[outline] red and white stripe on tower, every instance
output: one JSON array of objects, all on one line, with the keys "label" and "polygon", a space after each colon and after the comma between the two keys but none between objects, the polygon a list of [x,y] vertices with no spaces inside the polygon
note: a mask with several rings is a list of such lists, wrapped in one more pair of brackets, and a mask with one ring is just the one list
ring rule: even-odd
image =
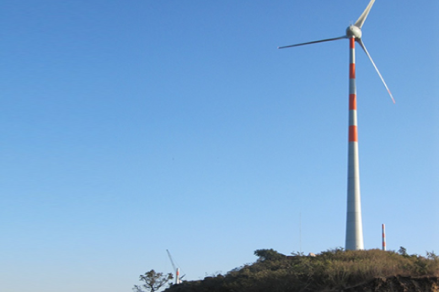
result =
[{"label": "red and white stripe on tower", "polygon": [[179,284],[181,283],[180,276],[180,270],[178,267],[176,270],[176,277],[175,284]]},{"label": "red and white stripe on tower", "polygon": [[358,138],[357,119],[357,104],[356,83],[355,60],[355,36],[349,37],[350,51],[349,78],[349,112],[348,165],[347,211],[346,240],[346,250],[355,250],[364,249],[362,225],[360,188],[359,171]]},{"label": "red and white stripe on tower", "polygon": [[385,251],[386,251],[386,241],[385,228],[385,224],[382,224],[382,250]]}]

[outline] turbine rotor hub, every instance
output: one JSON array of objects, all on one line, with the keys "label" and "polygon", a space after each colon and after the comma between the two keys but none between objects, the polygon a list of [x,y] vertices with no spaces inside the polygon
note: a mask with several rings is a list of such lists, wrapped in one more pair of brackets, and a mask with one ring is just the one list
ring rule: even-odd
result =
[{"label": "turbine rotor hub", "polygon": [[362,32],[360,28],[354,25],[351,25],[346,29],[346,33],[348,37],[355,37],[357,39],[361,39],[362,35]]}]

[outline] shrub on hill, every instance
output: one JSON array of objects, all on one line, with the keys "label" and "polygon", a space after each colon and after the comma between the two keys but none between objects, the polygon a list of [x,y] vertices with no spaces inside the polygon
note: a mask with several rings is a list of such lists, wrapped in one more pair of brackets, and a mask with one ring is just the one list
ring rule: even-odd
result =
[{"label": "shrub on hill", "polygon": [[306,256],[298,253],[291,256],[283,255],[272,250],[258,250],[254,252],[258,259],[255,263],[235,269],[225,274],[214,277],[208,277],[200,281],[186,282],[171,287],[166,292],[256,292],[267,292],[323,291],[340,290],[370,281],[376,278],[385,278],[397,275],[415,277],[428,276],[439,277],[439,257],[432,253],[427,253],[426,257],[415,255],[402,254],[391,251],[374,250],[346,251],[339,249],[328,250],[314,256]]}]

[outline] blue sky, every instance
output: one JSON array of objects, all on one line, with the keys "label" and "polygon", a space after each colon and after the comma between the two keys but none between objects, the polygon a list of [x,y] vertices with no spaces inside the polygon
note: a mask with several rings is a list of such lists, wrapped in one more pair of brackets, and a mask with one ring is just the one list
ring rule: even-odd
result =
[{"label": "blue sky", "polygon": [[[254,250],[269,247],[286,254],[296,251],[315,253],[344,245],[346,208],[348,93],[348,40],[277,51],[277,46],[340,36],[368,5],[366,0],[251,1],[91,0],[3,1],[0,5],[1,44],[0,53],[1,123],[0,214],[0,279],[1,291],[22,292],[130,291],[140,275],[151,269],[166,272],[172,271],[165,249],[169,250],[189,281],[255,261]],[[397,250],[403,245],[409,253],[439,252],[438,178],[439,114],[438,1],[405,1],[377,0],[364,26],[362,38],[397,101],[394,105],[366,56],[357,50],[357,78],[361,187],[365,249],[381,247],[381,223],[386,223],[388,249]]]}]

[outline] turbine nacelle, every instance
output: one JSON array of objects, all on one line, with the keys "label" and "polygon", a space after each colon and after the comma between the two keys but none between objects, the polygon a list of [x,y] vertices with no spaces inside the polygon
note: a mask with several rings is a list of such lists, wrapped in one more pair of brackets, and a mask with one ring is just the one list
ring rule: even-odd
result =
[{"label": "turbine nacelle", "polygon": [[351,38],[353,37],[358,44],[359,44],[366,54],[370,60],[376,71],[381,79],[383,84],[387,90],[394,104],[395,102],[393,96],[390,91],[382,76],[369,53],[366,48],[362,39],[362,31],[361,29],[375,1],[376,0],[370,0],[369,4],[361,15],[355,23],[349,26],[346,30],[346,34],[342,36],[338,37],[308,42],[291,45],[278,47],[278,49],[282,49],[306,45],[319,43],[333,41],[343,39]]},{"label": "turbine nacelle", "polygon": [[360,40],[362,36],[362,32],[360,27],[354,25],[350,25],[346,30],[346,33],[347,37],[356,37],[354,38]]}]

